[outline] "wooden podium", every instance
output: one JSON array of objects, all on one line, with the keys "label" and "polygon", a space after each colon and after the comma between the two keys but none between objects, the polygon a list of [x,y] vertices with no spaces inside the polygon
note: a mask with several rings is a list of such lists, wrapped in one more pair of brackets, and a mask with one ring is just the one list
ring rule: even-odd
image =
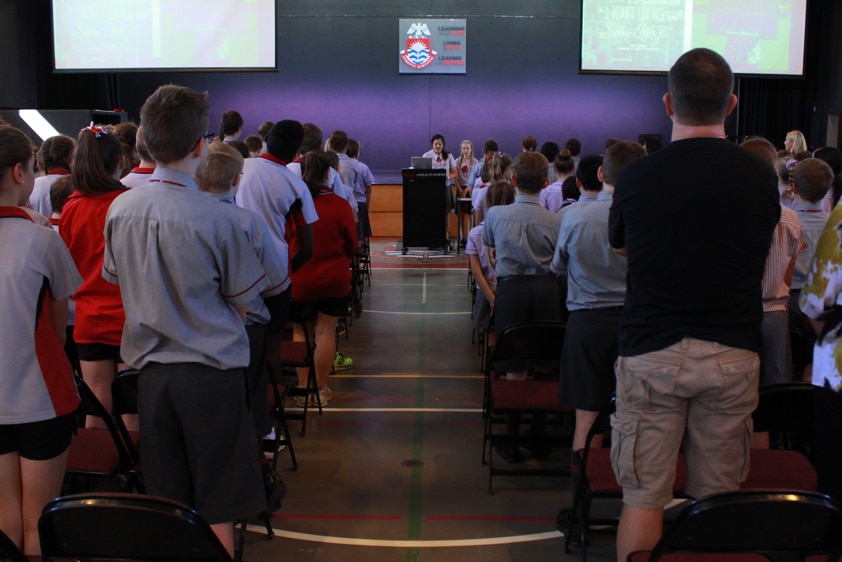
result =
[{"label": "wooden podium", "polygon": [[408,168],[402,170],[403,190],[403,235],[402,246],[404,250],[411,248],[438,249],[447,250],[449,245],[447,233],[448,203],[449,192],[446,183],[446,171],[442,169],[420,169]]}]

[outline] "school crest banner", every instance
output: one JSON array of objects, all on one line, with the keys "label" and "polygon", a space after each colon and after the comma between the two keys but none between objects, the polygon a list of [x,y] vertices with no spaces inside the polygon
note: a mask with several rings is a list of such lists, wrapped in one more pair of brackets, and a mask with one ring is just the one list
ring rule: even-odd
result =
[{"label": "school crest banner", "polygon": [[466,19],[419,19],[399,19],[399,74],[466,74],[467,46]]}]

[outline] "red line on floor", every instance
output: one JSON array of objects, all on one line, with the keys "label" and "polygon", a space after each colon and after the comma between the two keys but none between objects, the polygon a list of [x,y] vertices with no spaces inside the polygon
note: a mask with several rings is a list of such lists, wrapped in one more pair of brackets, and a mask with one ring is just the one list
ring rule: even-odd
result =
[{"label": "red line on floor", "polygon": [[538,522],[551,521],[555,521],[556,517],[540,516],[478,516],[466,515],[462,516],[458,515],[430,515],[425,518],[430,521],[534,521]]},{"label": "red line on floor", "polygon": [[277,513],[272,515],[272,519],[297,520],[334,520],[338,521],[342,520],[365,521],[401,521],[405,519],[402,515],[373,515],[317,514],[283,514]]}]

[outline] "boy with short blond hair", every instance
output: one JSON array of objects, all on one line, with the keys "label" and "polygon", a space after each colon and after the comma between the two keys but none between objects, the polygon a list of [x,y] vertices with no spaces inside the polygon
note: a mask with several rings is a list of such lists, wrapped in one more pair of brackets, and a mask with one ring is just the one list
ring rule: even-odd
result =
[{"label": "boy with short blond hair", "polygon": [[[279,293],[290,285],[286,262],[282,260],[275,248],[265,220],[255,213],[236,205],[235,198],[245,158],[233,147],[224,143],[212,143],[209,147],[209,153],[195,174],[199,190],[230,206],[237,215],[243,230],[270,281],[270,290],[263,292],[270,295]],[[250,402],[257,438],[262,438],[271,431],[272,425],[266,389],[269,381],[266,365],[267,326],[271,318],[270,310],[260,295],[253,298],[246,308],[246,330],[249,338],[250,360],[246,371],[250,395]]]}]

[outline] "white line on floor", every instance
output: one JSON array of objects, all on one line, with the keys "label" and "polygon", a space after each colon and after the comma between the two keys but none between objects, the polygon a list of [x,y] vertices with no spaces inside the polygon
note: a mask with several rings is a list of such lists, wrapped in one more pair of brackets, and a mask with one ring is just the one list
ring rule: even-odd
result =
[{"label": "white line on floor", "polygon": [[[472,539],[436,540],[388,540],[325,536],[275,529],[275,535],[291,539],[322,543],[355,546],[368,546],[394,548],[431,548],[464,547],[494,545],[519,543],[553,539],[565,536],[561,532],[555,531],[525,535],[521,535]],[[248,530],[260,533],[265,533],[265,527],[258,525],[249,525]]]}]

